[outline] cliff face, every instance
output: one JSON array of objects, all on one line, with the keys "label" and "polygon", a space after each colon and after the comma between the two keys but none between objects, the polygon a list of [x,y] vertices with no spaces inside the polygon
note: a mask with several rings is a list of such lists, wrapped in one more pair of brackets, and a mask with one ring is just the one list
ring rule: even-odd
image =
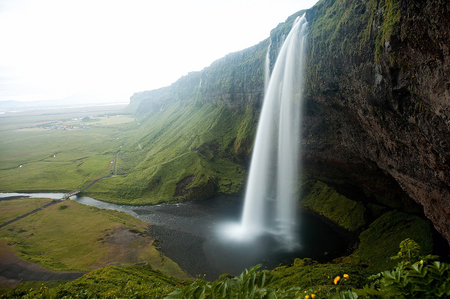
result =
[{"label": "cliff face", "polygon": [[236,109],[244,112],[248,108],[254,110],[258,110],[262,102],[264,94],[264,61],[268,44],[268,39],[256,45],[241,51],[230,54],[212,63],[210,66],[199,72],[192,72],[181,78],[171,85],[157,90],[147,91],[135,93],[131,98],[130,104],[131,110],[139,114],[147,114],[152,111],[158,111],[162,108],[168,107],[172,103],[179,102],[187,104],[194,103],[202,105],[210,103],[223,104],[230,108]]},{"label": "cliff face", "polygon": [[399,1],[322,1],[307,13],[311,26],[310,64],[308,68],[308,101],[311,108],[308,114],[306,149],[307,157],[332,161],[339,160],[345,163],[361,160],[374,163],[382,170],[394,178],[408,195],[423,206],[425,214],[446,239],[450,242],[450,150],[449,146],[450,128],[450,59],[449,52],[450,4],[444,1],[423,1],[403,0]]},{"label": "cliff face", "polygon": [[[360,187],[378,194],[394,207],[414,211],[412,199],[422,205],[426,216],[431,220],[438,231],[450,242],[450,112],[450,4],[445,1],[397,0],[323,0],[306,12],[310,27],[308,67],[306,73],[306,95],[303,149],[307,175],[345,180],[348,184],[340,187],[346,194],[358,193],[353,189]],[[213,104],[226,107],[237,118],[245,118],[245,125],[236,130],[236,135],[221,157],[236,161],[235,156],[240,155],[248,162],[254,130],[249,130],[247,126],[255,126],[263,98],[264,86],[264,61],[269,43],[272,66],[280,47],[295,18],[304,12],[300,12],[290,17],[271,32],[270,38],[251,48],[228,55],[201,71],[189,74],[168,87],[153,91],[137,93],[131,98],[130,108],[138,115],[154,114],[174,103],[187,106],[194,104],[200,107]],[[211,143],[194,147],[216,152]]]}]

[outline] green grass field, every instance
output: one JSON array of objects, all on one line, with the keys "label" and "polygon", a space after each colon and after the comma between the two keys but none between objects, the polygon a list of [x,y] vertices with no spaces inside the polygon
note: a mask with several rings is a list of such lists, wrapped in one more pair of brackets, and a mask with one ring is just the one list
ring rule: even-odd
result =
[{"label": "green grass field", "polygon": [[[0,237],[2,241],[2,246],[11,245],[20,258],[30,262],[35,262],[48,269],[61,271],[66,270],[88,271],[109,265],[129,265],[137,263],[149,263],[154,269],[158,269],[167,274],[181,278],[189,278],[178,266],[178,265],[166,257],[153,246],[153,239],[145,235],[147,224],[122,212],[100,209],[83,205],[70,200],[55,204],[6,226],[0,229]],[[0,202],[0,219],[6,221],[25,213],[48,201],[44,199],[19,199]]]},{"label": "green grass field", "polygon": [[28,128],[21,128],[30,124],[41,123],[43,115],[32,116],[26,115],[14,118],[0,117],[0,192],[29,191],[69,191],[82,187],[104,173],[110,166],[111,160],[126,140],[127,131],[136,127],[134,118],[127,116],[96,116],[85,122],[71,118],[65,114],[50,116],[61,120]]},{"label": "green grass field", "polygon": [[1,208],[0,217],[0,225],[6,222],[14,219],[22,215],[30,212],[52,201],[51,199],[31,199],[26,198],[22,199],[18,199],[5,201],[0,202],[0,210]]}]

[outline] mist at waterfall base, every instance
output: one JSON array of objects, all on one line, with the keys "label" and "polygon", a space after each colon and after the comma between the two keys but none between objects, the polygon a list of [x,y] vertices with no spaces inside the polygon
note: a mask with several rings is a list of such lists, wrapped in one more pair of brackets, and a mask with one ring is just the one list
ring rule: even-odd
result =
[{"label": "mist at waterfall base", "polygon": [[[299,226],[297,210],[298,187],[300,172],[299,162],[301,135],[301,130],[303,75],[308,26],[305,15],[296,19],[292,28],[281,48],[269,79],[266,78],[266,91],[259,121],[249,174],[241,223],[224,224],[221,230],[230,242],[250,249],[244,249],[257,256],[258,252],[266,252],[263,248],[269,248],[278,253],[291,253],[300,250]],[[266,77],[269,76],[270,63],[269,58],[270,44],[266,60]]]}]

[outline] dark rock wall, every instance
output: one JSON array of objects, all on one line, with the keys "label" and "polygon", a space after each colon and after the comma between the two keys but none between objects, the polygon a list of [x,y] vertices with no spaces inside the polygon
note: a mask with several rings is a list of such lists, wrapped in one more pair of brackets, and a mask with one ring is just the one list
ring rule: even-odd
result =
[{"label": "dark rock wall", "polygon": [[[377,166],[396,180],[408,195],[423,206],[425,214],[446,239],[450,241],[450,163],[449,159],[450,125],[450,58],[449,54],[450,36],[450,5],[445,1],[423,1],[406,0],[402,1],[322,1],[307,13],[311,18],[311,60],[308,69],[308,106],[315,108],[307,110],[307,137],[305,148],[308,155],[346,162],[362,160],[374,162]],[[327,23],[334,27],[325,28]]]}]

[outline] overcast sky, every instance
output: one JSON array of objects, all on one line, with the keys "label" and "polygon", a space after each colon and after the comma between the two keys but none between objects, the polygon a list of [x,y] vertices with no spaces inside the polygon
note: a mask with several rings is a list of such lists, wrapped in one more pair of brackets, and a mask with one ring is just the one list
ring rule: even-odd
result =
[{"label": "overcast sky", "polygon": [[0,100],[13,100],[24,101],[61,99],[75,95],[97,95],[99,100],[106,101],[100,94],[107,95],[114,101],[127,102],[134,92],[153,89],[169,85],[190,71],[199,71],[230,52],[241,50],[256,44],[269,36],[271,30],[293,13],[313,6],[318,0],[135,0],[117,1],[76,0],[72,1],[60,0],[0,0]]}]

